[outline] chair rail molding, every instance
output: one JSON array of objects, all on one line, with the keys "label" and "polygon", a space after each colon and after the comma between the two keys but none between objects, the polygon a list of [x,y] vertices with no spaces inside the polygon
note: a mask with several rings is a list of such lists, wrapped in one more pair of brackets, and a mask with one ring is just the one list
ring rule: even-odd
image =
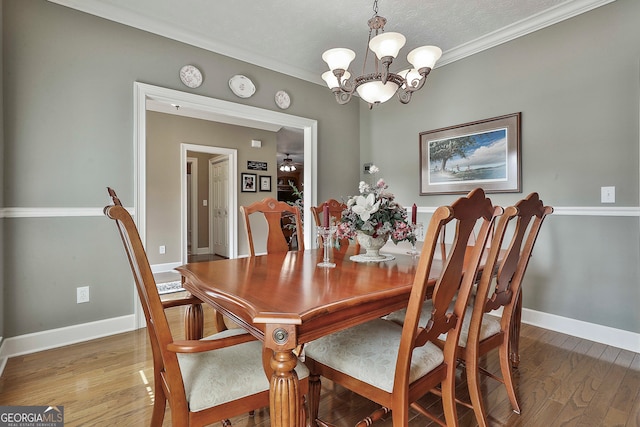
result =
[{"label": "chair rail molding", "polygon": [[[96,217],[103,216],[103,207],[6,207],[0,209],[0,218],[24,218],[47,217]],[[606,216],[629,217],[640,217],[640,207],[606,207],[594,206],[572,207],[569,206],[563,207],[554,206],[554,216]],[[426,214],[430,214],[434,212],[436,207],[427,206],[417,207],[417,212]],[[135,208],[131,207],[125,208],[133,215],[135,215]],[[406,209],[410,210],[411,206]]]}]

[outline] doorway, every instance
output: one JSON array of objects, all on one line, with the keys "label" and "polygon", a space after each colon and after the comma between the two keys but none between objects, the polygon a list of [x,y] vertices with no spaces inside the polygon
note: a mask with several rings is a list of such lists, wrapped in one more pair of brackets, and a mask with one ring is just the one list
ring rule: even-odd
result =
[{"label": "doorway", "polygon": [[[228,212],[234,212],[238,210],[237,199],[237,150],[233,149],[183,143],[180,145],[182,170],[181,177],[181,193],[182,263],[188,262],[189,248],[189,222],[206,223],[207,229],[208,244],[205,249],[208,254],[215,254],[213,241],[224,242],[216,249],[224,252],[224,257],[229,258],[235,253],[237,258],[237,249],[236,242],[228,237],[233,234],[237,235],[237,230],[232,230],[237,220]],[[196,158],[196,153],[203,153],[210,156],[207,162],[208,166],[206,170],[206,189],[198,189],[197,184],[190,187],[197,192],[191,199],[191,206],[197,210],[202,206],[207,213],[206,215],[196,215],[198,219],[191,219],[187,209],[189,205],[188,166],[190,157]],[[212,181],[212,160],[223,166],[225,176],[216,182]],[[199,246],[191,247],[191,253],[196,256],[201,254]],[[192,234],[201,236],[199,226]],[[200,203],[199,195],[206,194],[206,198]],[[193,241],[198,243],[199,239],[194,237]],[[190,178],[198,182],[197,177]]]},{"label": "doorway", "polygon": [[[316,177],[317,165],[317,121],[280,112],[236,103],[142,83],[134,82],[134,200],[135,220],[142,241],[146,246],[146,200],[147,196],[146,179],[147,122],[146,118],[147,102],[156,102],[166,105],[169,110],[176,110],[175,105],[180,105],[182,111],[194,111],[194,119],[206,116],[208,120],[214,120],[235,124],[263,126],[268,124],[301,129],[304,136],[304,174],[302,178],[304,185],[304,206],[315,206],[317,202],[317,181]],[[230,258],[237,258],[238,214],[237,209],[229,209],[229,237]],[[140,328],[146,325],[136,293],[132,292],[135,309],[136,327]],[[305,227],[304,232],[305,247],[311,248],[316,246],[312,227]],[[304,209],[303,214],[305,223],[312,224],[313,220],[309,209]],[[233,166],[230,161],[229,177],[237,177],[238,173],[237,169],[231,170]],[[237,187],[230,183],[229,189],[232,197],[237,193]],[[183,247],[186,247],[186,232],[182,229]],[[185,159],[181,159],[181,165],[186,165]]]}]

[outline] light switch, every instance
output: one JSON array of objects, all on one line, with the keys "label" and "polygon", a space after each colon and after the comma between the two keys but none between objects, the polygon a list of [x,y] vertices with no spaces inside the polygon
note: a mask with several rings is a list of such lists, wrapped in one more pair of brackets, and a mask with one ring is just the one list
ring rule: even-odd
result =
[{"label": "light switch", "polygon": [[601,187],[601,203],[615,203],[615,187],[613,186],[610,186],[606,187]]},{"label": "light switch", "polygon": [[208,206],[208,202],[205,198],[202,202],[202,204],[204,207]]}]

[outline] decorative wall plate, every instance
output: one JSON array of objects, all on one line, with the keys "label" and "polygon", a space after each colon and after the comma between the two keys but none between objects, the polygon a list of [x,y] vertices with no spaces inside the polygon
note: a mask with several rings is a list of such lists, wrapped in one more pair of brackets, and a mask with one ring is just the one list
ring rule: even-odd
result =
[{"label": "decorative wall plate", "polygon": [[234,75],[229,81],[229,86],[233,93],[237,96],[243,98],[249,98],[254,94],[256,89],[253,83],[250,79],[243,75]]},{"label": "decorative wall plate", "polygon": [[291,102],[289,94],[285,91],[281,90],[275,93],[275,102],[278,107],[282,109],[286,109],[290,106],[290,102]]},{"label": "decorative wall plate", "polygon": [[181,68],[179,75],[182,82],[188,87],[192,88],[196,88],[200,86],[203,81],[203,77],[201,71],[196,67],[192,65],[186,65]]}]

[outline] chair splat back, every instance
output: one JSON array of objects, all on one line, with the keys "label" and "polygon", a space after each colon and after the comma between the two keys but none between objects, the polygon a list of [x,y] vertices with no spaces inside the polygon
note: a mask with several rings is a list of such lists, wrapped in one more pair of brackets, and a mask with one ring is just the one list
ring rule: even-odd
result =
[{"label": "chair splat back", "polygon": [[[493,206],[490,199],[486,198],[483,189],[475,189],[466,197],[458,199],[451,207],[441,207],[436,210],[428,228],[403,327],[417,331],[416,345],[422,345],[428,341],[435,341],[440,334],[446,333],[452,329],[459,329],[465,306],[467,301],[484,252],[485,246],[495,218],[503,212],[502,208]],[[432,300],[433,309],[427,325],[419,325],[421,311],[426,295],[426,281],[429,275],[441,230],[451,221],[456,221],[455,235],[442,266],[442,271],[433,289]],[[479,221],[481,223],[479,232],[474,241],[473,245],[469,244],[469,237]],[[455,296],[456,304],[453,312],[447,312]]]},{"label": "chair splat back", "polygon": [[285,236],[283,230],[283,218],[292,218],[295,222],[295,233],[297,244],[297,250],[304,251],[303,228],[300,210],[296,206],[292,206],[284,202],[271,198],[266,198],[247,206],[241,206],[247,233],[249,246],[250,256],[255,256],[255,252],[253,234],[251,228],[249,216],[254,213],[261,212],[264,216],[267,222],[268,229],[267,242],[267,253],[275,253],[286,252],[290,250],[290,245]]},{"label": "chair splat back", "polygon": [[[321,218],[323,213],[324,205],[327,205],[330,218],[330,221],[335,221],[336,224],[339,223],[342,217],[342,212],[347,208],[346,204],[340,202],[334,199],[330,199],[318,206],[314,206],[310,208],[317,227],[321,227],[326,226]],[[341,250],[346,250],[350,244],[350,240],[348,238],[340,239],[339,246]],[[360,247],[357,241],[354,243],[356,253],[359,253]],[[323,244],[323,240],[321,236],[318,237],[318,242],[320,246]]]},{"label": "chair splat back", "polygon": [[515,230],[513,234],[504,259],[498,270],[495,290],[485,306],[485,312],[491,311],[508,304],[519,291],[522,279],[526,270],[536,241],[543,222],[547,216],[553,212],[553,208],[549,206],[544,206],[537,193],[531,193],[524,199],[519,201],[515,206],[517,210]]}]

